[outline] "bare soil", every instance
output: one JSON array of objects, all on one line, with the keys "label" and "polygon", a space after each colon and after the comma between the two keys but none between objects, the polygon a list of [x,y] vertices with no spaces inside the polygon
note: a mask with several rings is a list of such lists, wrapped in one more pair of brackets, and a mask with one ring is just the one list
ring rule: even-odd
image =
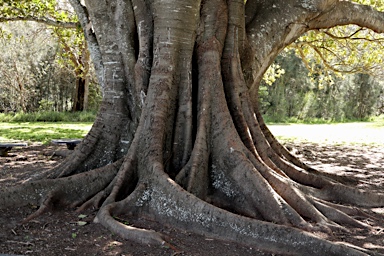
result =
[{"label": "bare soil", "polygon": [[[0,210],[0,254],[28,255],[161,255],[275,255],[275,254],[234,243],[214,239],[163,226],[151,220],[139,219],[122,219],[124,223],[139,227],[144,227],[156,230],[168,236],[171,246],[152,246],[134,243],[124,240],[105,229],[100,225],[92,222],[96,212],[91,210],[85,212],[81,215],[70,209],[59,210],[45,214],[25,224],[20,224],[21,220],[36,210],[36,206],[31,205],[17,209]],[[384,148],[376,146],[345,146],[323,145],[307,143],[295,144],[290,143],[289,147],[293,153],[312,166],[327,172],[359,178],[358,188],[370,190],[384,190]],[[70,152],[64,146],[48,145],[33,145],[25,148],[13,149],[7,157],[0,157],[0,186],[12,186],[23,183],[31,177],[49,169],[64,160],[64,156]],[[348,232],[337,232],[326,238],[330,240],[341,241],[384,254],[384,208],[360,209],[369,214],[360,220],[368,224],[373,228],[368,230],[349,228]]]}]

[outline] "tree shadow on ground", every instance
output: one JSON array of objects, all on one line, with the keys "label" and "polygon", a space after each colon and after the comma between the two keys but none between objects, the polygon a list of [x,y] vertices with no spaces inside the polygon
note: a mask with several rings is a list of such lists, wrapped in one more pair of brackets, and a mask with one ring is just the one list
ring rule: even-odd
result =
[{"label": "tree shadow on ground", "polygon": [[[176,248],[149,246],[126,241],[94,223],[95,210],[88,210],[82,217],[71,209],[44,214],[38,218],[20,226],[20,220],[36,210],[36,206],[32,205],[10,211],[0,210],[0,253],[24,255],[148,255],[181,255],[187,256],[220,255],[234,256],[239,255],[257,255],[261,256],[276,255],[256,248],[248,248],[236,243],[217,240],[179,230],[168,228],[148,219],[123,219],[124,222],[137,227],[143,227],[158,231],[168,236],[171,243]],[[384,190],[384,149],[380,147],[366,146],[345,146],[323,145],[307,143],[290,143],[291,152],[310,165],[326,172],[358,178],[357,186],[363,189]],[[34,145],[24,148],[14,148],[10,157],[0,157],[0,186],[12,186],[23,182],[32,176],[50,168],[65,159],[59,152],[69,152],[65,146],[53,145]],[[366,209],[360,208],[364,212],[374,212],[359,220],[370,225],[372,229],[349,228],[348,232],[335,232],[327,240],[342,241],[378,252],[384,253],[384,208]],[[86,225],[79,225],[79,221],[84,221]]]}]

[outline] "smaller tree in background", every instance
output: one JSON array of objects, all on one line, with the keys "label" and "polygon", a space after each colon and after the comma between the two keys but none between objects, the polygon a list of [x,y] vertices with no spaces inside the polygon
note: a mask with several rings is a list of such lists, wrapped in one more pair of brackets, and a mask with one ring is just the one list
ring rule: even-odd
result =
[{"label": "smaller tree in background", "polygon": [[378,82],[375,78],[368,75],[359,73],[355,75],[349,80],[353,80],[352,81],[345,83],[345,100],[344,111],[348,119],[354,119],[363,120],[368,117],[376,114],[380,114],[380,99],[383,95],[383,85]]}]

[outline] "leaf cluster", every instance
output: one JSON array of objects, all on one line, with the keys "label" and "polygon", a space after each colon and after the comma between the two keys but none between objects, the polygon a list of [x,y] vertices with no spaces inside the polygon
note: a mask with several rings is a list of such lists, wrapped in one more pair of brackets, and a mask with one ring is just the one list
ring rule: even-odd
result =
[{"label": "leaf cluster", "polygon": [[310,31],[301,37],[294,43],[290,47],[295,49],[297,54],[301,57],[311,73],[316,73],[321,74],[325,72],[324,67],[328,70],[339,74],[352,73],[365,73],[377,76],[381,75],[381,71],[384,66],[384,61],[383,57],[384,49],[384,35],[376,33],[368,29],[359,27],[354,25],[341,26],[328,29],[316,30]]},{"label": "leaf cluster", "polygon": [[53,20],[61,22],[76,22],[77,20],[76,16],[70,10],[70,5],[60,4],[55,0],[0,0],[0,20],[5,21],[10,18],[14,18],[17,17],[21,19],[38,19],[40,18]]},{"label": "leaf cluster", "polygon": [[351,0],[351,2],[354,2],[359,4],[368,5],[373,7],[379,11],[384,11],[384,0]]},{"label": "leaf cluster", "polygon": [[[383,56],[384,50],[384,35],[376,33],[372,30],[354,25],[348,25],[346,26],[341,26],[325,29],[312,30],[307,33],[294,42],[289,48],[295,50],[297,55],[301,58],[310,72],[310,75],[315,74],[322,76],[326,79],[330,73],[335,73],[339,75],[357,73],[363,73],[379,77],[383,76],[382,71],[384,67],[384,60]],[[359,4],[368,5],[380,11],[384,11],[384,0],[350,0]]]}]

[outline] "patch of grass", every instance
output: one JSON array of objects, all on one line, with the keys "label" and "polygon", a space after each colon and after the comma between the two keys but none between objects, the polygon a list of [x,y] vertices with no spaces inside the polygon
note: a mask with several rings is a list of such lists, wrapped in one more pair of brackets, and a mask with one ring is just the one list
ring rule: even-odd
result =
[{"label": "patch of grass", "polygon": [[83,138],[88,132],[92,126],[92,122],[73,123],[51,122],[37,122],[15,123],[8,123],[0,122],[0,141],[22,141],[37,142],[41,142],[45,144],[49,143],[52,139],[75,138]]},{"label": "patch of grass", "polygon": [[372,127],[378,127],[376,128],[384,127],[384,115],[380,115],[380,116],[372,118]]},{"label": "patch of grass", "polygon": [[27,113],[19,113],[0,113],[0,122],[15,122],[19,123],[30,122],[93,122],[96,116],[96,112],[62,112],[44,111],[39,112]]},{"label": "patch of grass", "polygon": [[268,126],[272,133],[282,142],[306,142],[335,145],[350,145],[354,146],[363,145],[384,145],[384,125],[378,121],[373,122],[358,122],[348,123],[326,124],[270,124]]},{"label": "patch of grass", "polygon": [[384,115],[377,117],[368,117],[361,120],[362,119],[347,119],[337,120],[318,118],[314,118],[300,119],[296,117],[289,117],[279,118],[271,116],[265,115],[263,117],[265,122],[271,124],[333,124],[348,123],[357,122],[355,123],[375,122],[375,123],[382,119],[383,124],[384,122]]},{"label": "patch of grass", "polygon": [[282,118],[265,115],[263,117],[265,122],[270,124],[274,123],[272,124],[321,124],[336,123],[336,121],[319,118],[304,119],[300,119],[296,117],[286,117]]}]

